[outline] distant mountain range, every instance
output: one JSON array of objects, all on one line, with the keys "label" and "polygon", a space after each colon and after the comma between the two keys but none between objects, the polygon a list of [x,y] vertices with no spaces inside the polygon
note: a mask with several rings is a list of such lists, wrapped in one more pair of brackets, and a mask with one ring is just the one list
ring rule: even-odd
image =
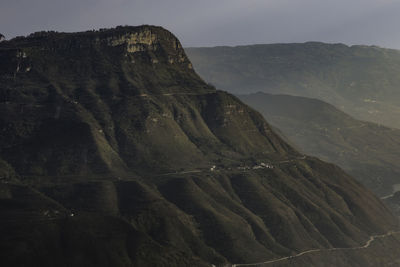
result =
[{"label": "distant mountain range", "polygon": [[303,152],[337,164],[379,195],[384,196],[391,194],[394,185],[400,184],[400,130],[386,127],[373,123],[357,120],[337,109],[333,106],[320,100],[286,95],[274,95],[261,93],[246,95],[240,95],[239,98],[245,103],[261,112],[270,123],[281,130],[284,136],[290,140]]},{"label": "distant mountain range", "polygon": [[392,127],[400,128],[400,67],[400,51],[372,46],[348,46],[341,44],[329,44],[314,42],[309,43],[256,45],[232,47],[187,48],[186,51],[196,70],[206,81],[221,89],[237,94],[244,94],[262,92],[276,94],[285,94],[315,98],[328,102],[356,118]]},{"label": "distant mountain range", "polygon": [[75,33],[41,32],[0,43],[0,230],[0,266],[160,266],[227,266],[238,263],[254,263],[280,259],[279,264],[290,266],[295,259],[298,266],[385,266],[399,260],[400,244],[397,219],[375,195],[338,167],[298,152],[284,141],[256,111],[244,104],[236,97],[206,84],[196,73],[176,37],[160,27],[141,26]]}]

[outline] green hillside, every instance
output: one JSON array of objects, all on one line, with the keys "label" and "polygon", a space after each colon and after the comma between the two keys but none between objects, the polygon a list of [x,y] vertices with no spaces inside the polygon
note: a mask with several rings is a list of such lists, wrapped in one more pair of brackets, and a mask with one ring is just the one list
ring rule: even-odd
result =
[{"label": "green hillside", "polygon": [[357,120],[337,109],[333,106],[322,101],[314,99],[284,95],[273,95],[261,93],[246,95],[241,95],[240,99],[245,103],[260,111],[269,122],[282,131],[283,135],[292,140],[296,147],[306,154],[313,155],[330,162],[337,164],[379,195],[383,196],[391,194],[393,185],[400,183],[400,130],[386,127],[372,123]]},{"label": "green hillside", "polygon": [[[252,263],[293,255],[309,249],[352,248],[365,244],[372,236],[397,229],[397,220],[378,198],[338,167],[299,153],[280,138],[258,112],[245,105],[237,98],[204,83],[194,71],[179,42],[171,33],[159,27],[142,26],[76,33],[40,32],[24,38],[18,38],[0,43],[0,170],[0,266],[160,266],[228,266],[233,263]],[[345,261],[362,259],[368,263],[369,253],[343,256]],[[377,257],[382,260],[391,259],[381,245]],[[397,240],[392,250],[400,252],[400,245]]]},{"label": "green hillside", "polygon": [[276,44],[229,47],[197,48],[187,48],[186,51],[196,70],[205,80],[224,90],[238,94],[244,94],[262,92],[276,94],[285,94],[315,98],[325,101],[335,106],[358,119],[374,122],[392,127],[400,128],[400,123],[398,119],[400,115],[400,52],[396,50],[386,49],[373,46],[348,46],[341,44],[328,44],[313,42],[299,44]]}]

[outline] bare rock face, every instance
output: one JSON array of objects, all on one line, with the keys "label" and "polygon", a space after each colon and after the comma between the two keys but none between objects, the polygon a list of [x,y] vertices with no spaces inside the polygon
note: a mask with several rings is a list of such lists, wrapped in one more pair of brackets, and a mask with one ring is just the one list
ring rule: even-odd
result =
[{"label": "bare rock face", "polygon": [[397,221],[376,197],[337,167],[300,154],[278,136],[260,114],[244,104],[237,98],[206,84],[193,70],[177,38],[161,27],[141,26],[75,33],[44,32],[0,43],[0,175],[5,176],[0,181],[0,266],[196,266],[225,265],[229,263],[258,262],[289,255],[309,249],[359,246],[373,234],[387,232],[396,226]]},{"label": "bare rock face", "polygon": [[0,35],[0,42],[6,41],[5,40],[5,36],[1,34]]}]

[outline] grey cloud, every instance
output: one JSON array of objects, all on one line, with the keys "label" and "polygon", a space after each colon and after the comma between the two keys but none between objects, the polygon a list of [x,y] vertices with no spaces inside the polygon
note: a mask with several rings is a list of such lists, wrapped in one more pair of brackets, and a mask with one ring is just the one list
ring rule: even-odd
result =
[{"label": "grey cloud", "polygon": [[397,32],[397,26],[400,22],[400,3],[396,0],[279,0],[128,0],[116,0],[112,1],[102,0],[1,0],[0,5],[0,32],[9,38],[18,35],[25,35],[31,32],[41,30],[75,31],[122,25],[132,25],[149,24],[160,25],[174,32],[186,46],[240,45],[239,44],[313,41],[342,42],[349,44],[374,44],[387,47],[400,48],[400,39]]}]

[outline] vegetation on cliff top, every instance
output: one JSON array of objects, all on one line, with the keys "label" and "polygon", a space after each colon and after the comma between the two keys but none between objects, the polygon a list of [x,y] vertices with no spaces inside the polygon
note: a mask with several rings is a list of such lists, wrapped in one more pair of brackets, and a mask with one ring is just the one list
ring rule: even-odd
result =
[{"label": "vegetation on cliff top", "polygon": [[0,44],[0,148],[1,168],[16,180],[4,179],[0,185],[0,251],[2,264],[8,266],[36,265],[47,266],[202,266],[232,262],[258,262],[312,248],[351,247],[360,245],[373,234],[387,232],[397,226],[397,221],[375,196],[337,167],[298,153],[278,136],[260,114],[242,103],[239,99],[204,83],[194,71],[178,41],[171,33],[158,27],[142,26],[72,34],[54,33],[15,39]]}]

